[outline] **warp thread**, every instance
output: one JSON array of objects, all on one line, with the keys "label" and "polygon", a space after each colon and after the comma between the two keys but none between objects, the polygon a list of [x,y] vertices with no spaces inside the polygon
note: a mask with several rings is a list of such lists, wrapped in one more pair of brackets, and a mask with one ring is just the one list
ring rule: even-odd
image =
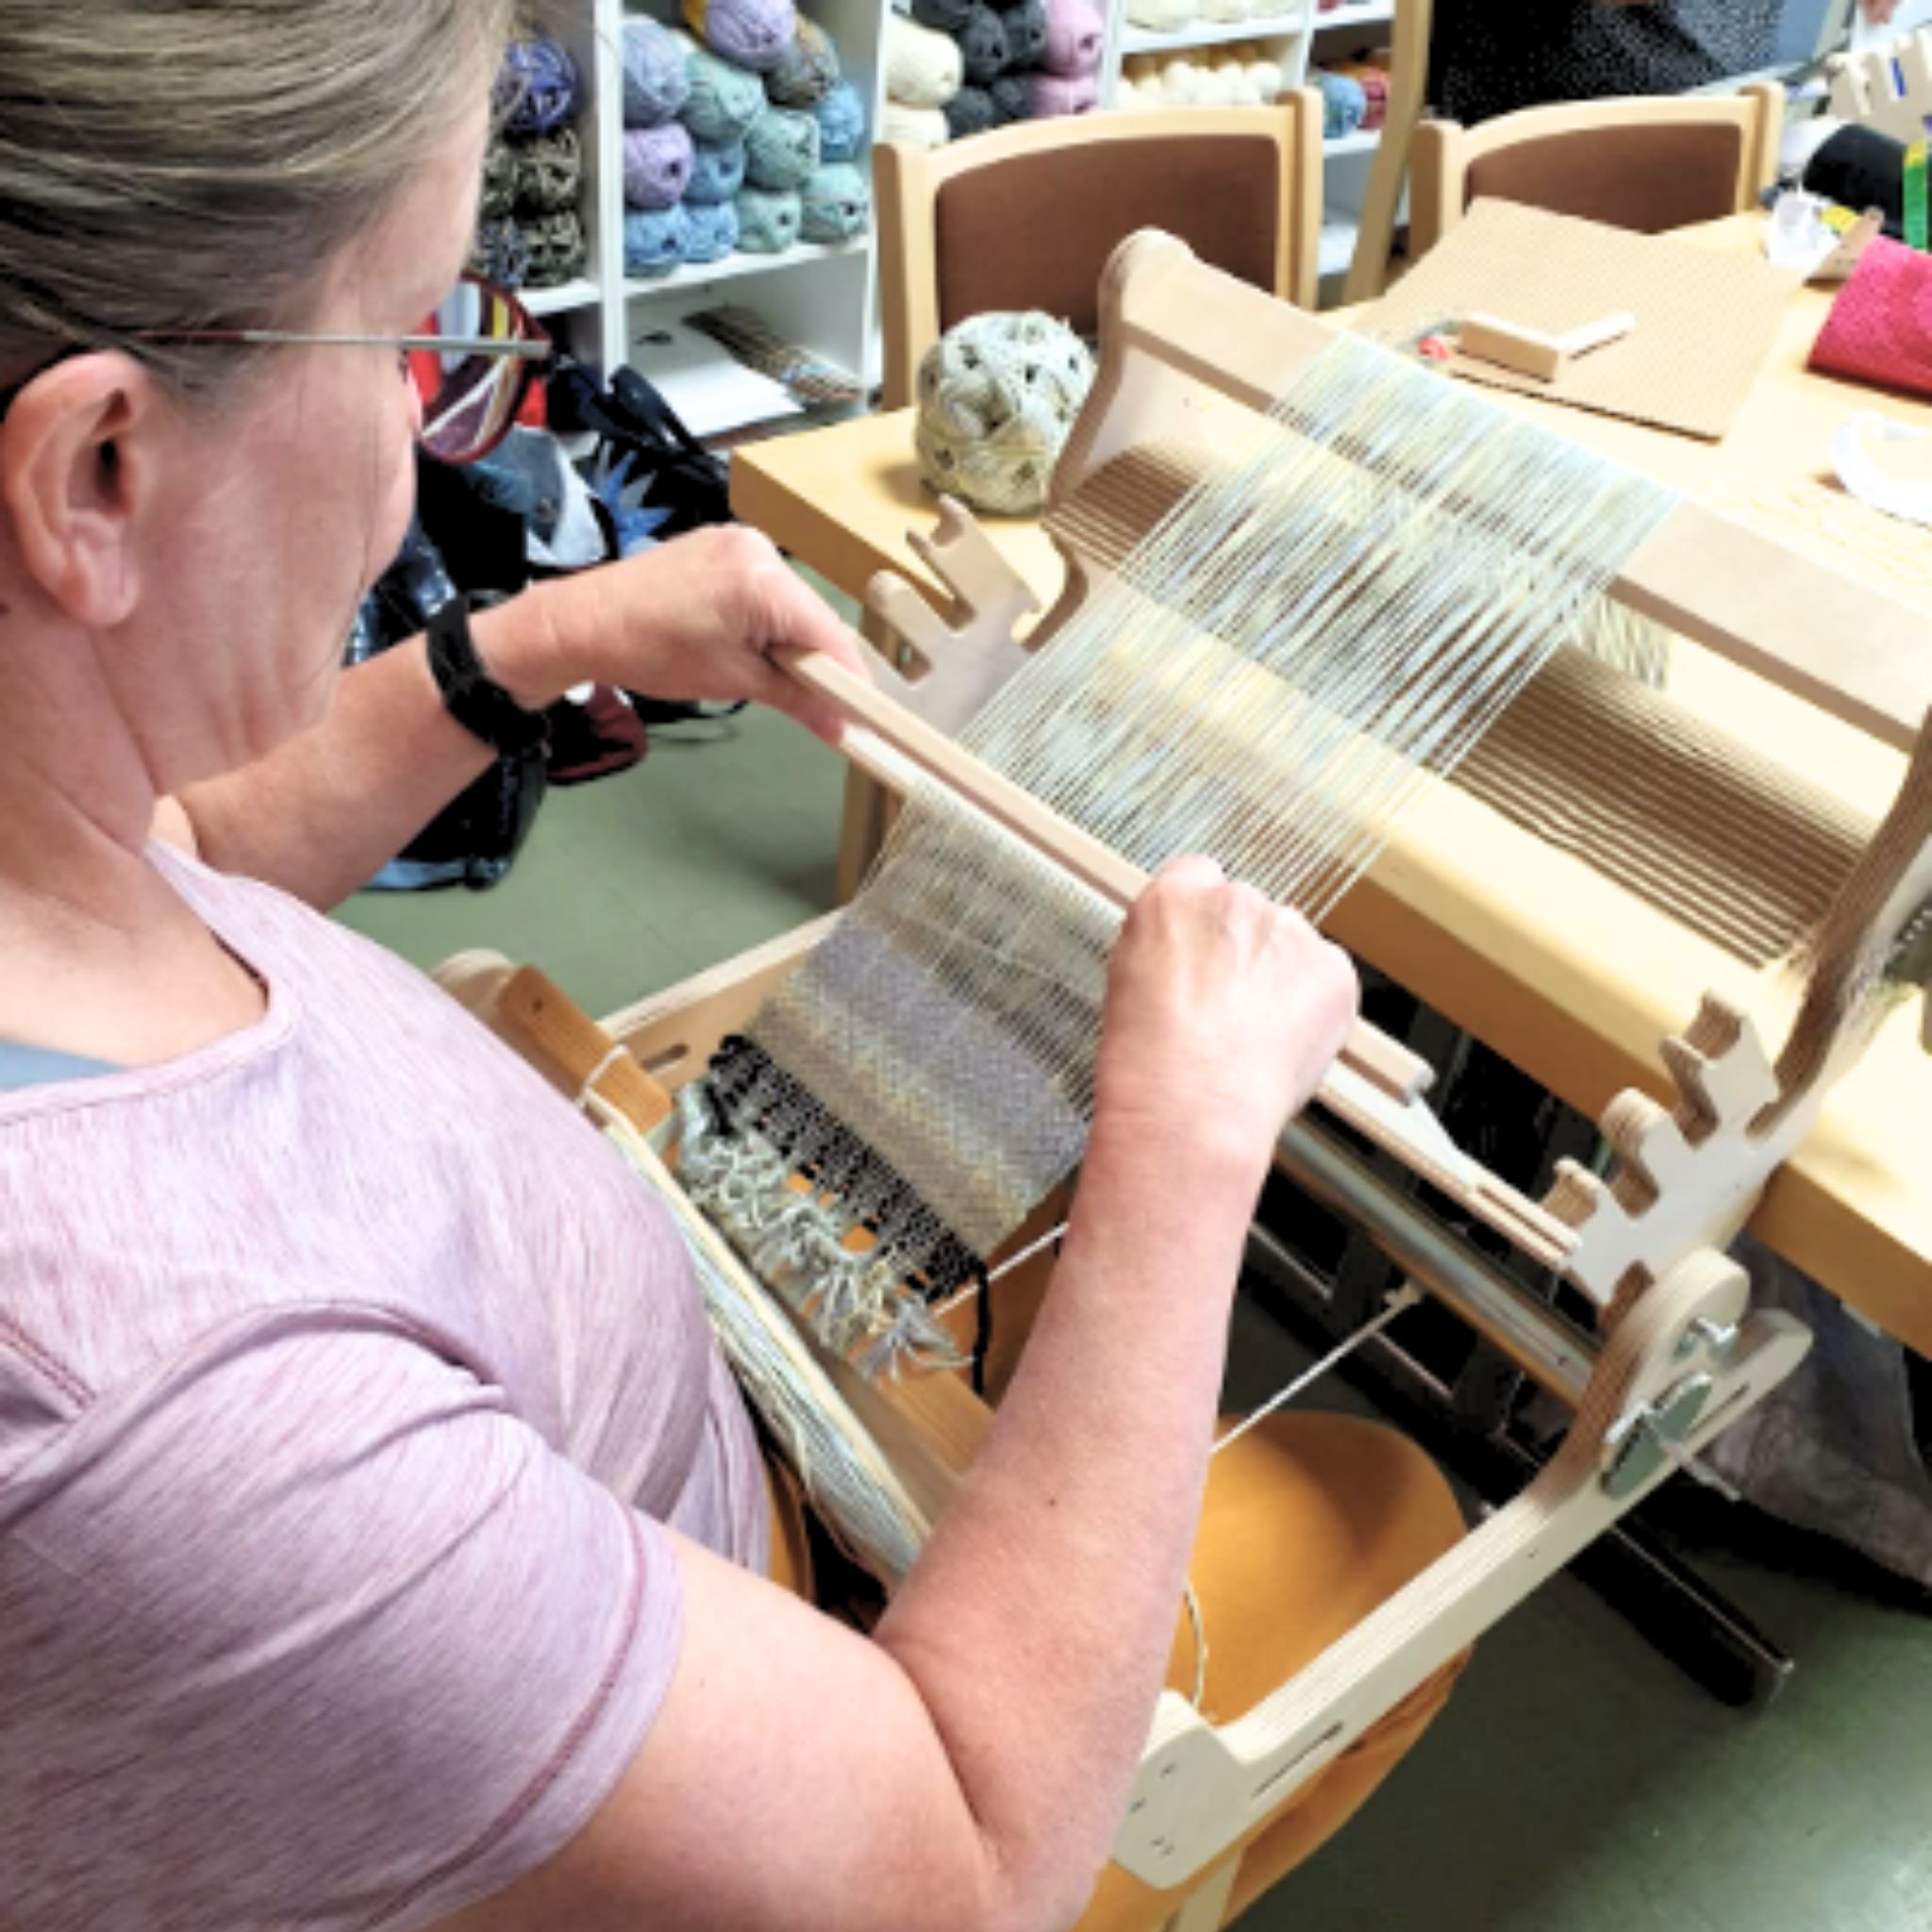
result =
[{"label": "warp thread", "polygon": [[801,237],[806,241],[821,244],[841,242],[862,234],[869,225],[871,210],[870,193],[863,171],[850,163],[833,163],[815,170],[801,192]]},{"label": "warp thread", "polygon": [[625,265],[627,275],[647,278],[668,275],[681,263],[687,243],[689,214],[681,203],[655,210],[636,210],[626,214],[625,222]]},{"label": "warp thread", "polygon": [[736,208],[729,201],[716,205],[685,205],[686,220],[682,258],[687,264],[708,264],[722,259],[738,248],[740,231]]},{"label": "warp thread", "polygon": [[623,44],[625,126],[631,129],[656,127],[676,117],[684,108],[690,90],[685,51],[668,28],[654,20],[633,16],[625,22]]},{"label": "warp thread", "polygon": [[801,188],[820,163],[818,123],[810,113],[769,106],[748,131],[745,140],[745,178],[749,186],[776,192]]},{"label": "warp thread", "polygon": [[671,122],[658,127],[626,131],[624,137],[624,186],[625,202],[631,208],[647,211],[667,208],[683,198],[692,171],[695,149],[690,130],[680,123]]},{"label": "warp thread", "polygon": [[530,251],[521,226],[511,216],[479,222],[469,259],[470,271],[508,291],[517,290],[526,282],[530,267]]},{"label": "warp thread", "polygon": [[1097,72],[1101,62],[1105,31],[1104,19],[1090,0],[1044,0],[1045,34],[1039,63],[1049,73],[1064,78],[1079,78]]},{"label": "warp thread", "polygon": [[797,20],[793,0],[683,0],[682,12],[687,25],[712,51],[741,67],[761,75],[776,69],[785,59],[796,35]]},{"label": "warp thread", "polygon": [[1000,15],[980,0],[957,36],[965,82],[984,87],[999,76],[1009,65],[1009,50],[1006,27]]},{"label": "warp thread", "polygon": [[813,110],[820,125],[822,160],[826,163],[856,160],[862,149],[865,132],[865,112],[857,91],[849,83],[840,82]]},{"label": "warp thread", "polygon": [[1098,83],[1094,75],[1067,79],[1050,74],[1038,73],[1029,76],[1030,113],[1035,118],[1078,115],[1094,109],[1098,104]]},{"label": "warp thread", "polygon": [[805,407],[858,402],[865,394],[864,385],[856,377],[810,351],[782,341],[758,310],[726,305],[684,317],[686,325],[717,341],[737,361],[781,383]]},{"label": "warp thread", "polygon": [[780,62],[765,76],[767,96],[777,106],[803,109],[811,108],[827,96],[841,81],[841,67],[834,41],[820,25],[801,14],[798,18],[794,41]]},{"label": "warp thread", "polygon": [[[1050,25],[1046,0],[1021,0],[1021,4],[1009,7],[995,16],[1000,22],[1006,38],[1008,67],[1024,70],[1042,63],[1048,46]],[[1098,45],[1095,42],[1095,68],[1098,63]]]},{"label": "warp thread", "polygon": [[580,101],[580,78],[574,59],[560,43],[545,36],[513,42],[506,52],[496,81],[496,100],[505,128],[512,134],[533,135],[549,133],[575,117]]},{"label": "warp thread", "polygon": [[924,148],[935,148],[947,143],[950,134],[944,111],[938,108],[911,107],[890,97],[884,107],[879,132],[882,141]]},{"label": "warp thread", "polygon": [[735,206],[740,230],[739,248],[748,254],[776,254],[790,248],[799,241],[802,219],[801,198],[795,191],[773,192],[747,186],[736,199]]},{"label": "warp thread", "polygon": [[1064,324],[1038,311],[978,315],[953,328],[927,353],[919,372],[916,442],[923,476],[933,489],[998,514],[1028,515],[1042,506],[1060,452],[1094,379],[1094,361],[1083,342]]},{"label": "warp thread", "polygon": [[685,196],[687,204],[694,208],[726,204],[734,199],[745,183],[745,150],[741,141],[719,143],[702,142],[695,144],[691,170]]},{"label": "warp thread", "polygon": [[957,42],[948,34],[909,20],[893,9],[887,14],[885,56],[887,94],[891,102],[909,108],[941,108],[957,94],[963,80],[962,56]]},{"label": "warp thread", "polygon": [[713,143],[741,141],[767,105],[760,77],[720,58],[692,38],[677,35],[684,49],[689,91],[681,118],[696,140]]},{"label": "warp thread", "polygon": [[958,140],[988,131],[997,124],[992,93],[986,88],[969,85],[961,88],[942,108],[951,138]]},{"label": "warp thread", "polygon": [[559,286],[582,273],[588,261],[588,238],[577,211],[565,208],[519,224],[529,258],[526,286],[540,289]]},{"label": "warp thread", "polygon": [[540,137],[515,144],[511,150],[515,169],[514,200],[517,212],[525,217],[552,215],[576,208],[582,185],[583,158],[578,136],[574,128],[565,127],[547,137]]}]

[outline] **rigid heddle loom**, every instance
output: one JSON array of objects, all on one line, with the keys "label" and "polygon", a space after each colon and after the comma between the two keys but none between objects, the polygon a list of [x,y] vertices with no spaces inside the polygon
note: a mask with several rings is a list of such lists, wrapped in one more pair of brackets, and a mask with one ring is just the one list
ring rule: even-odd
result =
[{"label": "rigid heddle loom", "polygon": [[[1107,955],[1125,907],[1164,858],[1195,849],[1322,922],[1404,817],[1452,777],[1496,809],[1627,870],[1652,903],[1724,939],[1774,996],[1759,1012],[1714,991],[1662,1055],[1675,1106],[1632,1091],[1603,1115],[1613,1173],[1567,1172],[1545,1201],[1525,1200],[1455,1145],[1426,1104],[1427,1067],[1359,1024],[1309,1114],[1283,1132],[1281,1168],[1576,1412],[1563,1447],[1524,1495],[1254,1710],[1217,1726],[1183,1697],[1162,1699],[1116,1857],[1161,1890],[1210,1874],[1245,1831],[1792,1370],[1808,1339],[1786,1318],[1749,1311],[1744,1276],[1723,1252],[1903,987],[1922,978],[1932,874],[1932,764],[1920,724],[1932,683],[1912,613],[1607,464],[1477,394],[1208,271],[1168,237],[1141,236],[1115,258],[1104,297],[1101,378],[1060,466],[1051,526],[1070,567],[1064,597],[1024,644],[1014,633],[1033,603],[964,514],[951,508],[927,556],[957,594],[950,621],[896,583],[876,599],[910,650],[873,686],[817,658],[789,667],[847,715],[847,753],[902,801],[869,882],[848,911],[610,1022],[635,1062],[584,1045],[535,974],[492,983],[489,998],[570,1091],[586,1094],[679,1214],[731,1358],[822,1510],[888,1583],[905,1571],[987,1426],[966,1366],[1009,1267],[1038,1265],[1039,1208],[1078,1174]],[[1875,828],[1787,780],[1665,691],[1671,632],[1748,666],[1913,757],[1895,806]],[[1373,1171],[1321,1117],[1397,1158],[1443,1201],[1579,1289],[1605,1315],[1598,1336],[1569,1324]],[[1666,846],[1562,810],[1560,774],[1607,758],[1640,792],[1691,801],[1689,836]],[[637,1064],[676,1093],[668,1118]]]}]

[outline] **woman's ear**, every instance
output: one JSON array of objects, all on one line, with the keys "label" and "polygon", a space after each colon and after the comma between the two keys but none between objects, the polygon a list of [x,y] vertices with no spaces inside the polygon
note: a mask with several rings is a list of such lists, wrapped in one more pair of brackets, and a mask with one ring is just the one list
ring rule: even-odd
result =
[{"label": "woman's ear", "polygon": [[15,541],[27,575],[76,623],[91,630],[109,630],[127,621],[139,598],[140,522],[157,508],[158,456],[150,447],[159,399],[155,377],[132,357],[104,351],[68,358],[37,375],[17,393],[0,423],[0,498],[11,519]]}]

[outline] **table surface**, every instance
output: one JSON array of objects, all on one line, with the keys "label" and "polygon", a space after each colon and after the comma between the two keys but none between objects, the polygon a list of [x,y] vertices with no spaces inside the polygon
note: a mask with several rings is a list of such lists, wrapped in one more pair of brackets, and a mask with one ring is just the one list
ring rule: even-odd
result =
[{"label": "table surface", "polygon": [[[1668,1098],[1657,1043],[1689,1024],[1707,988],[1761,1005],[1766,988],[1739,960],[1463,794],[1445,787],[1425,813],[1413,814],[1328,924],[1333,934],[1576,1107],[1596,1115],[1617,1091],[1635,1084]],[[1932,618],[1932,541],[1827,498],[1830,438],[1850,414],[1873,408],[1932,430],[1932,408],[1807,373],[1805,359],[1831,302],[1826,291],[1796,291],[1778,341],[1744,411],[1722,443],[1703,442],[1529,397],[1491,391],[1502,404],[1871,583]],[[1893,1015],[1864,1061],[1833,1093],[1818,1127],[1774,1180],[1752,1225],[1766,1240],[1874,1321],[1932,1356],[1932,1062],[1917,1049],[1917,1007]],[[936,505],[918,480],[910,412],[895,412],[741,450],[732,460],[737,511],[854,597],[883,569],[937,589],[906,537],[933,526]],[[1875,818],[1890,802],[1905,766],[1901,757],[1795,699],[1680,641],[1671,680],[1676,699]],[[1065,582],[1060,558],[1037,521],[988,518],[987,530],[1049,608]],[[1756,250],[1758,221],[1745,216],[1684,233],[1713,248]],[[1932,699],[1932,622],[1927,625],[1927,694]]]}]

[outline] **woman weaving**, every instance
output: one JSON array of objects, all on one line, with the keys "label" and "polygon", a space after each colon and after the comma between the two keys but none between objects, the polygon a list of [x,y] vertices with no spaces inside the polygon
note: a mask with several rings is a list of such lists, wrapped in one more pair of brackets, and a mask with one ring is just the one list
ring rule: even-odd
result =
[{"label": "woman weaving", "polygon": [[[858,661],[855,642],[754,535],[715,531],[475,618],[465,677],[416,643],[338,679],[341,638],[406,526],[420,417],[397,351],[457,278],[473,222],[503,0],[0,4],[0,1921],[12,1930],[321,1927],[1049,1928],[1079,1920],[1109,1844],[1174,1635],[1201,1494],[1241,1242],[1275,1133],[1333,1057],[1354,1000],[1341,956],[1200,860],[1172,867],[1132,918],[1113,961],[1092,1151],[1058,1279],[974,1481],[870,1641],[770,1583],[766,1474],[670,1224],[587,1124],[427,982],[322,917],[494,756],[486,741],[581,679],[775,705],[828,737],[838,728],[770,663],[778,643]],[[1441,1480],[1406,1443],[1362,1424],[1296,1419],[1218,1468],[1210,1503],[1254,1557],[1254,1605],[1226,1607],[1210,1694],[1229,1710],[1401,1585],[1460,1529]],[[1249,1854],[1262,1883],[1333,1831],[1428,1720],[1434,1690],[1341,1758]],[[1153,1898],[1110,1871],[1088,1924],[1153,1924]]]}]

